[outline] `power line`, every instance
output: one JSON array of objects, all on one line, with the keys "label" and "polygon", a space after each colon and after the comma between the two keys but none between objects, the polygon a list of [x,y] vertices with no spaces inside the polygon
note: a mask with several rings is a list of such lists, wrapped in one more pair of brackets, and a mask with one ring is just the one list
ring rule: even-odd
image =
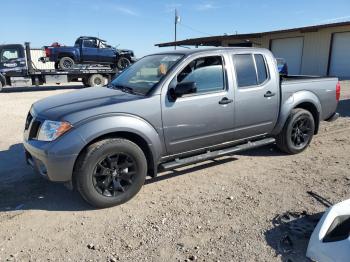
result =
[{"label": "power line", "polygon": [[210,36],[214,36],[210,34],[196,29],[192,27],[182,23],[181,21],[179,24],[180,25],[195,32],[203,34]]}]

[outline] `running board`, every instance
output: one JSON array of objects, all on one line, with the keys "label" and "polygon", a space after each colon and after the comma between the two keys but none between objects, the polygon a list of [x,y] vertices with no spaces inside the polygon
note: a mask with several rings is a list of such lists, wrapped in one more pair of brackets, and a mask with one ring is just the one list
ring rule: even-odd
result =
[{"label": "running board", "polygon": [[160,170],[162,171],[169,170],[187,165],[196,163],[204,161],[235,153],[267,145],[271,144],[275,142],[275,138],[266,138],[264,139],[251,142],[252,141],[250,141],[244,144],[241,144],[236,146],[223,149],[214,151],[209,151],[206,153],[201,154],[185,158],[178,158],[172,161],[164,163],[160,165]]}]

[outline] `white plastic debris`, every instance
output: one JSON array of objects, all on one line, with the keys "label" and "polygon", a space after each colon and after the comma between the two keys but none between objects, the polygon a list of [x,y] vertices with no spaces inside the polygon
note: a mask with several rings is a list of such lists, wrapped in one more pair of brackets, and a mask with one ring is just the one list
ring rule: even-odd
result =
[{"label": "white plastic debris", "polygon": [[350,199],[339,203],[329,208],[318,223],[311,236],[308,246],[307,253],[307,257],[315,261],[322,262],[341,262],[350,261]]}]

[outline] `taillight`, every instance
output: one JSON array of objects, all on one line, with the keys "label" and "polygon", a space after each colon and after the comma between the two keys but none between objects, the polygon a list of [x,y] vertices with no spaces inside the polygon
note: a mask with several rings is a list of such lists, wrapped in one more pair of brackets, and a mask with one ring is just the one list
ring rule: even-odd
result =
[{"label": "taillight", "polygon": [[45,53],[46,57],[50,57],[51,52],[49,48],[45,48]]},{"label": "taillight", "polygon": [[340,97],[340,93],[341,89],[340,82],[338,82],[336,86],[336,101],[339,101]]}]

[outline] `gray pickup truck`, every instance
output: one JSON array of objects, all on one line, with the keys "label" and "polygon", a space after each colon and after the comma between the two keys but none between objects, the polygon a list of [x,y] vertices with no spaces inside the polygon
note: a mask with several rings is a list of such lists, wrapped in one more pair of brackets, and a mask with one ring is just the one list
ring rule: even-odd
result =
[{"label": "gray pickup truck", "polygon": [[155,178],[158,171],[171,169],[272,143],[276,143],[281,150],[290,154],[298,153],[304,150],[318,131],[320,120],[334,121],[338,116],[336,110],[340,92],[340,86],[337,78],[329,78],[298,76],[280,77],[275,59],[269,50],[255,48],[218,48],[210,49],[179,51],[150,55],[141,59],[122,73],[106,87],[86,89],[54,96],[36,102],[31,108],[26,120],[24,134],[24,145],[27,162],[43,176],[52,181],[64,182],[77,189],[85,200],[93,206],[101,208],[121,204],[132,198],[141,189],[147,175]]}]

